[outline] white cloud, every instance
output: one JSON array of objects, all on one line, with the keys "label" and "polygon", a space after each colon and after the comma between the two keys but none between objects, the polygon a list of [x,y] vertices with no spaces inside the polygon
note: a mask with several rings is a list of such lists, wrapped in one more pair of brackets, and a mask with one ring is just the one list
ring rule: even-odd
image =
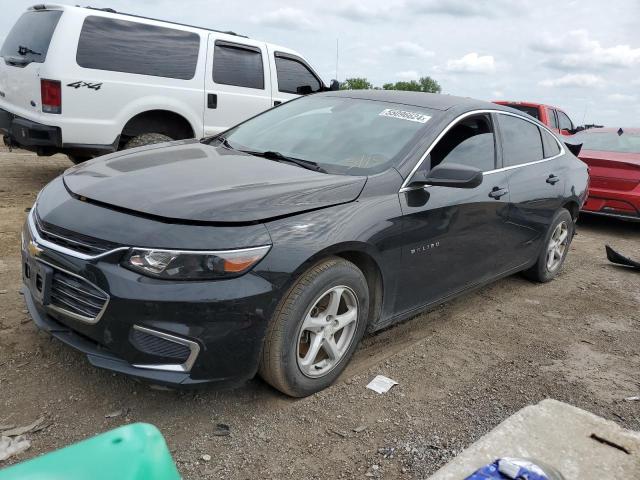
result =
[{"label": "white cloud", "polygon": [[622,94],[618,93],[614,93],[607,96],[607,99],[614,102],[634,102],[638,99],[637,95]]},{"label": "white cloud", "polygon": [[493,56],[489,55],[481,56],[476,52],[472,52],[459,59],[451,59],[447,61],[446,70],[450,72],[455,72],[459,73],[463,72],[474,73],[491,73],[495,71],[495,60]]},{"label": "white cloud", "polygon": [[547,34],[539,41],[531,45],[531,48],[549,56],[545,63],[551,67],[561,69],[588,69],[595,66],[630,67],[640,64],[640,48],[634,48],[627,44],[618,45],[604,48],[599,41],[591,39],[589,33],[585,30],[574,30],[558,37]]},{"label": "white cloud", "polygon": [[303,11],[293,8],[285,7],[257,16],[253,16],[250,18],[251,22],[256,24],[261,25],[284,29],[313,30],[318,28],[317,24],[313,22],[307,17]]},{"label": "white cloud", "polygon": [[418,72],[414,70],[410,70],[398,72],[394,75],[402,80],[416,80],[420,77],[419,76]]},{"label": "white cloud", "polygon": [[539,82],[539,85],[545,87],[597,87],[602,85],[604,81],[601,77],[591,74],[567,74],[563,76],[555,79],[547,79]]},{"label": "white cloud", "polygon": [[394,54],[400,56],[414,57],[421,58],[425,58],[434,56],[434,52],[427,49],[416,43],[408,41],[402,41],[389,46],[382,47],[382,51]]},{"label": "white cloud", "polygon": [[463,0],[413,0],[408,3],[409,9],[416,13],[423,14],[438,14],[459,17],[489,17],[508,16],[528,10],[528,2],[522,1],[515,2],[510,0],[477,0],[473,1]]},{"label": "white cloud", "polygon": [[347,20],[356,21],[369,21],[386,19],[389,14],[389,10],[386,8],[377,8],[357,2],[352,2],[350,3],[343,4],[332,10],[332,13]]},{"label": "white cloud", "polygon": [[504,92],[500,90],[496,90],[492,91],[492,96],[495,98],[500,98],[504,97]]}]

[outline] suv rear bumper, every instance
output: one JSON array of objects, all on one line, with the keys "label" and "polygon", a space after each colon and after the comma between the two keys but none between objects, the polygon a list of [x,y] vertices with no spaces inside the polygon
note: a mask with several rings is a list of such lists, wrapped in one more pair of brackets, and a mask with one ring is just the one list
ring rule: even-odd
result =
[{"label": "suv rear bumper", "polygon": [[118,149],[119,141],[119,135],[112,144],[103,145],[63,143],[61,128],[40,123],[18,116],[6,110],[0,108],[0,134],[3,138],[6,145],[33,151],[39,155],[46,156],[59,153],[82,156],[96,156],[114,152]]},{"label": "suv rear bumper", "polygon": [[60,128],[42,124],[17,116],[5,110],[0,109],[0,133],[4,138],[4,142],[9,146],[18,146],[27,150],[44,151],[51,150],[51,154],[62,149],[62,137]]}]

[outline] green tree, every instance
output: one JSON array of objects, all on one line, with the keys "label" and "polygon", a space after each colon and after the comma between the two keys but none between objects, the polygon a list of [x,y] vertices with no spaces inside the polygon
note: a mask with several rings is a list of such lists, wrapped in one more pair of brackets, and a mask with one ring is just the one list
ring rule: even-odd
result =
[{"label": "green tree", "polygon": [[340,90],[361,90],[372,89],[373,85],[364,77],[355,77],[353,78],[348,78],[343,81],[340,86]]},{"label": "green tree", "polygon": [[421,77],[418,81],[414,80],[408,81],[401,81],[394,83],[387,83],[383,85],[383,89],[388,90],[395,90],[414,91],[432,93],[441,93],[441,87],[437,81],[428,76],[425,77]]}]

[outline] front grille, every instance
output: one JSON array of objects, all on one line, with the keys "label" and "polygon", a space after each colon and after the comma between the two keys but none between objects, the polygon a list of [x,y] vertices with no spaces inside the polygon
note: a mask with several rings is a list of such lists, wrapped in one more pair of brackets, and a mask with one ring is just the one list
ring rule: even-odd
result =
[{"label": "front grille", "polygon": [[43,239],[60,246],[79,252],[90,255],[97,255],[119,247],[120,245],[77,233],[42,221],[37,213],[38,212],[34,212],[35,225],[38,233]]},{"label": "front grille", "polygon": [[73,318],[80,315],[82,320],[91,322],[95,321],[104,308],[109,296],[99,290],[91,284],[79,278],[58,270],[54,270],[52,280],[50,294],[50,305],[56,310],[63,314],[68,313]]},{"label": "front grille", "polygon": [[131,343],[139,350],[145,353],[168,358],[175,359],[181,362],[185,362],[188,358],[191,352],[190,347],[153,335],[149,334],[139,330],[133,329],[131,332]]}]

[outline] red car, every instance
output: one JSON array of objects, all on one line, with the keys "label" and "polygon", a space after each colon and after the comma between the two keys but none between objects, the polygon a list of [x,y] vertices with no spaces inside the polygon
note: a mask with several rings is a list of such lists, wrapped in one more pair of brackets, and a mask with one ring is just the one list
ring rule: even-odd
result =
[{"label": "red car", "polygon": [[640,128],[595,128],[580,132],[572,137],[571,143],[582,144],[582,149],[577,156],[589,166],[590,174],[590,182],[588,198],[583,207],[584,212],[621,218],[628,220],[640,221]]},{"label": "red car", "polygon": [[526,102],[500,101],[493,101],[493,103],[508,106],[526,113],[535,118],[557,133],[564,135],[571,135],[576,132],[575,126],[567,114],[559,108],[552,106],[538,103]]}]

